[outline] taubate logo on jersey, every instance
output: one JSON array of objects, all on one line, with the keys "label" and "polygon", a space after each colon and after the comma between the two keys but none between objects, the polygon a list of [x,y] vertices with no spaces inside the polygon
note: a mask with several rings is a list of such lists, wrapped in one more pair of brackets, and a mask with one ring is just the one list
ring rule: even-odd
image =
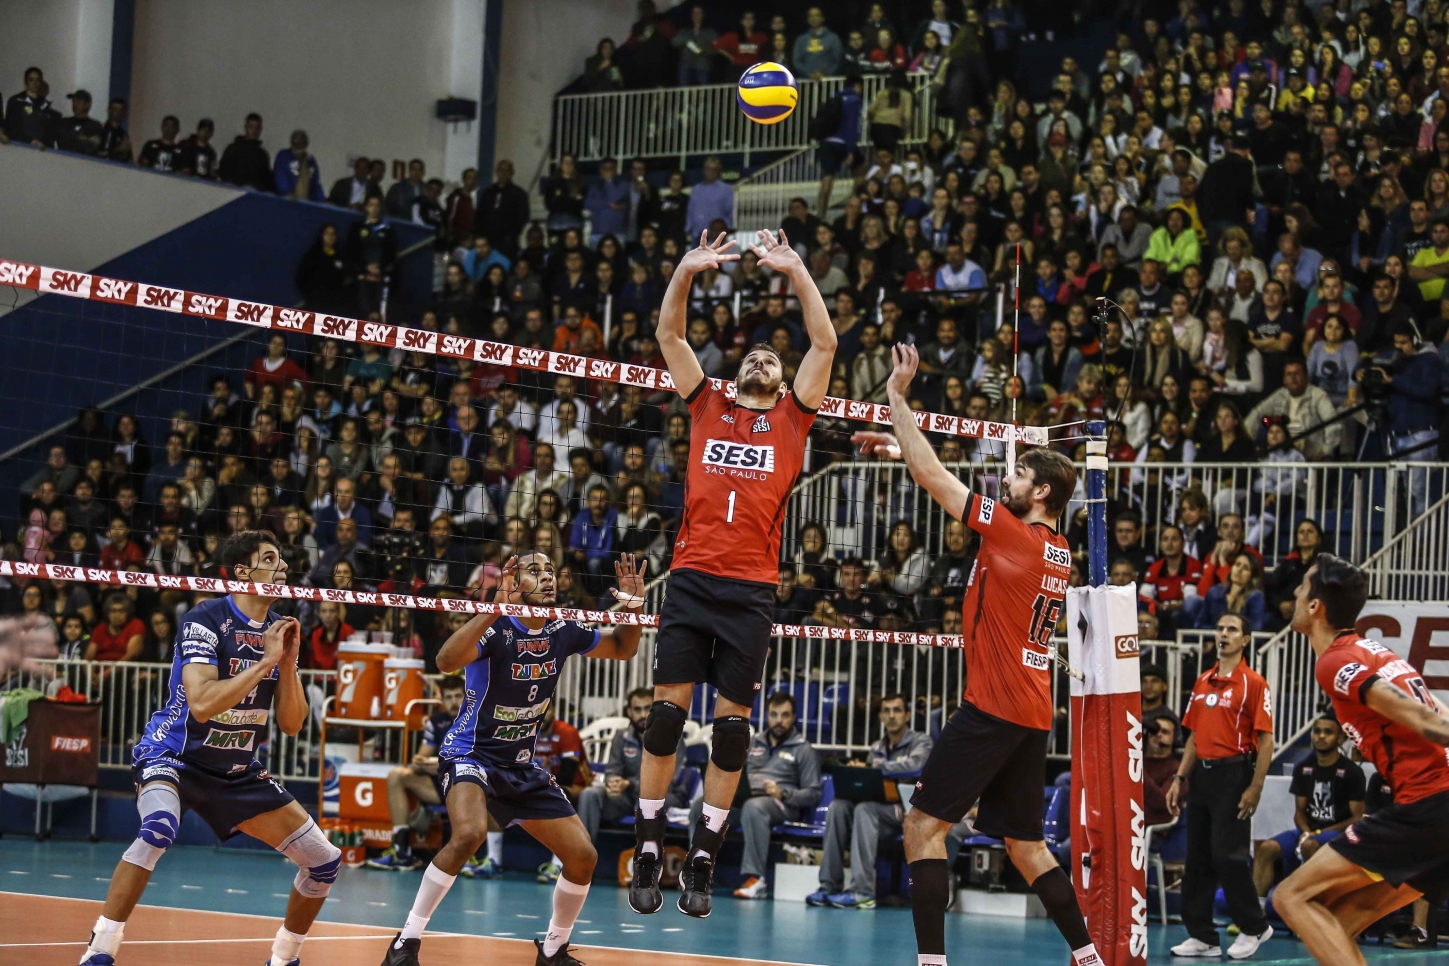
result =
[{"label": "taubate logo on jersey", "polygon": [[270,712],[266,709],[242,709],[234,708],[216,714],[211,717],[210,721],[217,724],[241,726],[263,726],[267,724]]},{"label": "taubate logo on jersey", "polygon": [[512,676],[513,680],[525,681],[542,679],[555,676],[557,672],[556,662],[551,660],[543,663],[517,664],[511,664]]},{"label": "taubate logo on jersey", "polygon": [[705,465],[733,469],[773,472],[775,465],[774,445],[759,446],[723,440],[709,439],[705,444],[702,460]]},{"label": "taubate logo on jersey", "polygon": [[[230,658],[230,676],[235,677],[242,671],[257,663],[255,660],[236,658]],[[279,680],[279,668],[274,666],[266,677],[269,680]]]}]

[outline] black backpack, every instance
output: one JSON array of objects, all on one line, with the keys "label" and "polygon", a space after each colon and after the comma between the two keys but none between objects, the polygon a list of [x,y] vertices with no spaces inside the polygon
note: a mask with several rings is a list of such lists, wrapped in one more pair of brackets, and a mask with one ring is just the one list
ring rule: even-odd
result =
[{"label": "black backpack", "polygon": [[843,110],[842,103],[844,94],[838,93],[819,107],[809,123],[807,133],[808,137],[814,141],[821,141],[834,135],[840,126]]}]

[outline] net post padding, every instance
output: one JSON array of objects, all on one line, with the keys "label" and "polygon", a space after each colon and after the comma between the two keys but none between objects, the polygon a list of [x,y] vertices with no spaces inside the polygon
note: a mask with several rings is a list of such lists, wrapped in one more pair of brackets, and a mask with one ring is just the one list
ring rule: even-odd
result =
[{"label": "net post padding", "polygon": [[1104,966],[1145,966],[1147,951],[1145,820],[1142,783],[1143,757],[1136,586],[1071,588],[1067,594],[1068,659],[1083,675],[1070,681],[1072,782],[1071,813],[1072,876],[1088,928]]}]

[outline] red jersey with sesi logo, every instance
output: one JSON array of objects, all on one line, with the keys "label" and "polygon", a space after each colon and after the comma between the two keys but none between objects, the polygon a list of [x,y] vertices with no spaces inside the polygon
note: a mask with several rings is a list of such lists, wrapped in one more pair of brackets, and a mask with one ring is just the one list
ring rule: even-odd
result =
[{"label": "red jersey with sesi logo", "polygon": [[1345,732],[1393,789],[1395,804],[1407,804],[1449,790],[1449,750],[1434,744],[1410,728],[1389,720],[1367,706],[1368,690],[1374,680],[1382,680],[1431,708],[1431,693],[1420,672],[1387,647],[1351,632],[1340,635],[1316,661],[1316,682],[1329,695]]},{"label": "red jersey with sesi logo", "polygon": [[983,537],[963,598],[963,628],[968,682],[963,698],[985,713],[1029,728],[1044,730],[1051,728],[1054,715],[1051,693],[1051,640],[1062,610],[1070,572],[1070,554],[1065,538],[1044,523],[1026,524],[997,502],[974,493],[968,496],[964,521]]},{"label": "red jersey with sesi logo", "polygon": [[684,512],[671,569],[690,569],[714,576],[774,586],[777,582],[782,529],[788,498],[802,467],[806,438],[817,414],[802,408],[793,392],[780,399],[770,411],[759,411],[743,407],[705,379],[687,401],[693,421],[690,436],[690,461],[687,473]]}]

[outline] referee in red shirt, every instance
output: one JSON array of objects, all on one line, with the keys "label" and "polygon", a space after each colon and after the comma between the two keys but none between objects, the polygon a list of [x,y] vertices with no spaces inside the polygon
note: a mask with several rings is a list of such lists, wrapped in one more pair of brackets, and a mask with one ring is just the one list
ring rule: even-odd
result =
[{"label": "referee in red shirt", "polygon": [[1216,887],[1222,886],[1232,920],[1241,932],[1228,951],[1229,958],[1240,959],[1253,955],[1272,934],[1253,884],[1250,859],[1251,819],[1259,803],[1274,748],[1271,695],[1264,679],[1243,660],[1251,631],[1242,615],[1229,613],[1219,618],[1216,630],[1219,662],[1197,678],[1182,724],[1191,731],[1174,781],[1166,796],[1169,809],[1177,815],[1181,784],[1189,779],[1186,866],[1181,888],[1182,919],[1190,937],[1170,950],[1176,956],[1218,957],[1222,954],[1212,916]]},{"label": "referee in red shirt", "polygon": [[895,435],[867,431],[852,436],[863,452],[904,459],[913,478],[948,512],[981,535],[981,545],[963,596],[963,631],[967,680],[962,702],[945,726],[924,767],[904,821],[905,851],[910,866],[912,911],[918,947],[917,966],[947,966],[944,921],[949,892],[946,836],[977,802],[976,831],[1003,840],[1009,858],[1038,897],[1071,949],[1073,966],[1101,966],[1069,878],[1044,843],[1042,815],[1047,739],[1055,717],[1051,696],[1052,638],[1064,601],[1072,562],[1065,538],[1055,529],[1076,485],[1076,467],[1062,455],[1042,446],[1025,451],[1002,478],[998,501],[971,492],[963,481],[943,466],[915,422],[906,394],[919,363],[915,347],[897,344],[887,390]]}]

